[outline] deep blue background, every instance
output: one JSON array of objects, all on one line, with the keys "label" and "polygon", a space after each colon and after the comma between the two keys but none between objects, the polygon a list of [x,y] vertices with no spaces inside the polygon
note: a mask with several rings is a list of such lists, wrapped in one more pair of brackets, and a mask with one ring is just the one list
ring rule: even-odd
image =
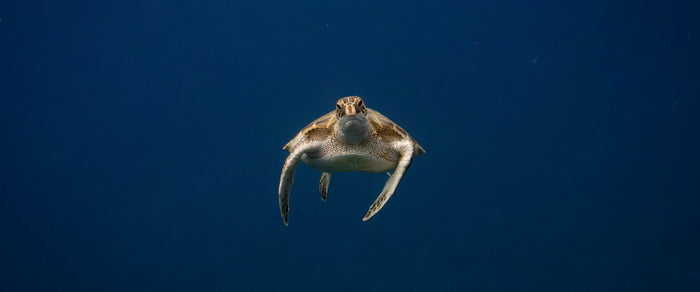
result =
[{"label": "deep blue background", "polygon": [[[440,290],[463,291],[700,291],[700,9],[697,1],[388,1],[172,1],[24,1],[0,3],[0,291],[239,291],[264,290],[335,291]],[[318,198],[318,171],[300,165],[292,191],[289,228],[282,223],[277,204],[278,176],[287,153],[280,148],[310,121],[333,109],[337,97],[363,95],[367,104],[403,126],[428,152],[415,160],[391,201],[368,223],[360,220],[386,181],[385,175],[354,173],[336,175],[326,203]]]}]

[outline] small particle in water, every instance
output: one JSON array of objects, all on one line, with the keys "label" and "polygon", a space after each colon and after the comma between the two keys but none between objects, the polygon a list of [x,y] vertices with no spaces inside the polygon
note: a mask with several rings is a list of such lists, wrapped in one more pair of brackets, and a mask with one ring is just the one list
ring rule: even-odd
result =
[{"label": "small particle in water", "polygon": [[691,277],[695,278],[699,278],[698,274],[694,272],[691,270],[687,270],[687,272]]},{"label": "small particle in water", "polygon": [[535,64],[536,64],[540,57],[539,56],[535,57],[532,61],[533,66]]}]

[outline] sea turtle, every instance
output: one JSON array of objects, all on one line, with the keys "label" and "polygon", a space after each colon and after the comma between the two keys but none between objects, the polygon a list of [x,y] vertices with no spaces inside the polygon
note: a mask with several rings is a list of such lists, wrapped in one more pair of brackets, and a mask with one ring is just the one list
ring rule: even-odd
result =
[{"label": "sea turtle", "polygon": [[[283,166],[279,188],[279,203],[283,222],[288,226],[289,196],[296,168],[300,160],[309,166],[322,172],[319,186],[322,200],[326,200],[329,185],[334,173],[341,172],[356,171],[378,173],[386,173],[390,176],[379,196],[369,209],[362,221],[368,220],[380,210],[394,193],[401,179],[415,157],[422,155],[425,151],[406,131],[383,115],[366,107],[360,96],[349,96],[338,99],[335,110],[317,119],[302,129],[283,149],[290,152]],[[395,169],[393,175],[388,172]]]}]

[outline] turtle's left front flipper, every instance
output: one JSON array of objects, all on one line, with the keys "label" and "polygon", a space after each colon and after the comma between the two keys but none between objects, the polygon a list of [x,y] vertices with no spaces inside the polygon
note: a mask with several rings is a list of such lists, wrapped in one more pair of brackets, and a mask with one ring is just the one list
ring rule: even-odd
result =
[{"label": "turtle's left front flipper", "polygon": [[395,144],[396,149],[402,154],[395,171],[386,182],[382,191],[375,201],[370,207],[367,213],[362,220],[367,221],[379,211],[386,203],[394,193],[398,185],[411,163],[414,156],[414,147],[409,141]]}]

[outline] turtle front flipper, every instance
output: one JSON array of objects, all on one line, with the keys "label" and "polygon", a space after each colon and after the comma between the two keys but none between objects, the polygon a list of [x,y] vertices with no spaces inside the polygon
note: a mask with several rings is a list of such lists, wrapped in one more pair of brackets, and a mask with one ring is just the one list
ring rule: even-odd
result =
[{"label": "turtle front flipper", "polygon": [[323,173],[320,179],[319,186],[320,193],[321,195],[321,200],[326,201],[329,185],[331,180],[333,176],[333,173],[323,172]]},{"label": "turtle front flipper", "polygon": [[394,173],[388,179],[382,191],[375,201],[370,207],[367,213],[362,220],[367,221],[378,212],[379,212],[394,193],[398,185],[411,163],[414,156],[413,146],[407,142],[396,143],[395,147],[401,153],[401,157]]},{"label": "turtle front flipper", "polygon": [[309,144],[307,145],[299,146],[293,149],[287,158],[282,169],[278,194],[280,209],[282,218],[285,225],[288,225],[289,201],[290,192],[294,177],[296,168],[303,154],[317,150],[318,146]]}]

